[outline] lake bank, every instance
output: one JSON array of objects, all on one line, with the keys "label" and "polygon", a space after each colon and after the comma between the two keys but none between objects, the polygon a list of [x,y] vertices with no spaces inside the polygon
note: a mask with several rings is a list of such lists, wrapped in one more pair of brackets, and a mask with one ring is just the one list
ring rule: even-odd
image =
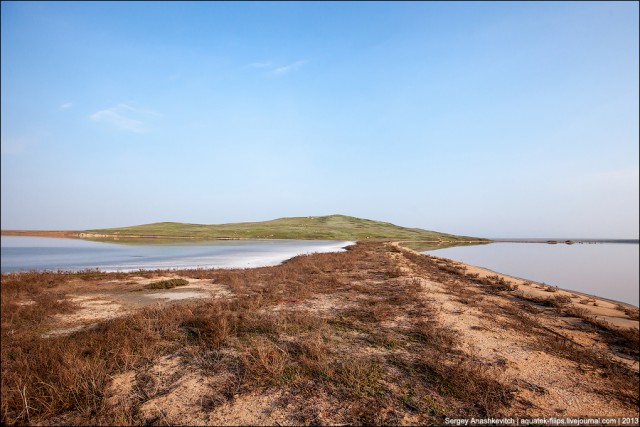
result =
[{"label": "lake bank", "polygon": [[[637,335],[637,319],[597,298],[595,307],[556,290],[538,301],[514,284],[451,262],[384,243],[360,243],[343,252],[298,256],[277,266],[242,270],[164,270],[129,273],[34,273],[2,274],[3,328],[3,422],[18,420],[53,424],[102,422],[107,424],[163,422],[171,424],[360,424],[442,424],[446,417],[477,416],[582,416],[596,413],[602,416],[638,416],[638,343],[622,329],[592,317],[590,307],[620,311],[607,313],[634,326]],[[70,381],[77,385],[71,406],[52,390],[69,389]],[[187,284],[155,291],[155,282],[182,278]],[[82,388],[85,380],[99,389]],[[23,412],[25,398],[31,411]],[[50,385],[39,390],[38,382]]]},{"label": "lake bank", "polygon": [[631,304],[638,307],[640,296],[638,285],[640,278],[640,246],[637,244],[601,242],[596,244],[542,244],[503,242],[495,242],[487,245],[451,247],[439,249],[429,248],[423,252],[431,255],[451,259],[468,264],[485,268],[493,271],[539,283]]},{"label": "lake bank", "polygon": [[431,256],[442,261],[455,269],[459,269],[461,274],[476,275],[481,279],[485,279],[491,277],[511,283],[518,295],[522,298],[543,304],[548,299],[558,299],[566,304],[572,304],[576,309],[585,311],[587,315],[599,318],[616,326],[626,328],[638,328],[637,321],[630,318],[624,311],[625,309],[638,310],[637,306],[625,302],[606,298],[596,295],[562,288],[549,284],[537,282],[526,279],[505,274],[482,267],[464,263],[444,257]]}]

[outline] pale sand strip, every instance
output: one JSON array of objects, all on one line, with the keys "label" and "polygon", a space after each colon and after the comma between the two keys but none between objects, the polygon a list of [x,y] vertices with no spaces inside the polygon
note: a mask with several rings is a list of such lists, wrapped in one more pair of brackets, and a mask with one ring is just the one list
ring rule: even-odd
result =
[{"label": "pale sand strip", "polygon": [[637,310],[638,308],[626,303],[612,300],[606,298],[575,291],[559,288],[552,285],[544,284],[516,277],[493,271],[489,269],[464,263],[459,261],[437,256],[423,254],[412,249],[400,245],[401,242],[394,242],[393,245],[423,256],[430,256],[434,258],[446,260],[453,263],[454,265],[466,268],[467,273],[477,274],[481,277],[498,276],[513,283],[519,285],[517,290],[524,298],[548,298],[552,296],[566,296],[570,298],[573,305],[577,308],[583,309],[590,315],[597,319],[604,320],[615,326],[623,328],[631,328],[640,329],[640,322],[637,320],[633,320],[619,307],[623,307]]}]

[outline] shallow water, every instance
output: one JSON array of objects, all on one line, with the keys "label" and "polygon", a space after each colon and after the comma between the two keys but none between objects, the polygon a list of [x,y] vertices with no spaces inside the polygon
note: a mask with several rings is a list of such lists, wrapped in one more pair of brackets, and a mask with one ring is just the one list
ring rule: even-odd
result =
[{"label": "shallow water", "polygon": [[2,236],[0,240],[1,252],[1,272],[10,272],[36,270],[64,270],[73,271],[94,268],[104,271],[135,271],[141,269],[224,268],[247,268],[276,265],[297,255],[315,252],[336,252],[353,243],[340,241],[270,240],[190,241],[154,242],[152,239],[141,244],[126,244],[115,242],[98,242],[75,239],[15,236]]},{"label": "shallow water", "polygon": [[440,257],[449,258],[509,275],[567,289],[598,296],[639,306],[639,245],[635,243],[607,243],[566,245],[562,244],[553,245],[541,243],[493,243],[488,245],[457,247],[425,251],[424,253]]}]

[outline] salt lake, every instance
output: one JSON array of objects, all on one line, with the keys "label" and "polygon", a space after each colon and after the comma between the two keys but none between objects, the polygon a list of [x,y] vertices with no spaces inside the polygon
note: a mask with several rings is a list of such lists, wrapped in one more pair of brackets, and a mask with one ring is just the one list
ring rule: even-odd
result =
[{"label": "salt lake", "polygon": [[297,255],[319,252],[329,252],[342,251],[344,247],[354,243],[346,241],[288,240],[170,241],[147,240],[134,242],[99,242],[76,239],[18,236],[1,236],[0,243],[2,273],[34,270],[67,271],[76,271],[86,269],[96,269],[107,272],[120,271],[124,272],[142,269],[219,268],[247,268],[276,265]]}]

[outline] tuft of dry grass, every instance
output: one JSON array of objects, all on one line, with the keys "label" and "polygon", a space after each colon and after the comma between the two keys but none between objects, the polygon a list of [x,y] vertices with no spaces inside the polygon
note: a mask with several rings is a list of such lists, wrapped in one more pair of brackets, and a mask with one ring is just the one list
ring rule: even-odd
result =
[{"label": "tuft of dry grass", "polygon": [[164,280],[153,282],[145,286],[145,289],[171,289],[180,286],[184,286],[189,284],[188,280],[182,279],[167,279],[169,280]]},{"label": "tuft of dry grass", "polygon": [[632,320],[640,320],[640,310],[637,308],[630,307],[628,306],[624,306],[620,304],[616,304],[616,308],[623,312]]}]

